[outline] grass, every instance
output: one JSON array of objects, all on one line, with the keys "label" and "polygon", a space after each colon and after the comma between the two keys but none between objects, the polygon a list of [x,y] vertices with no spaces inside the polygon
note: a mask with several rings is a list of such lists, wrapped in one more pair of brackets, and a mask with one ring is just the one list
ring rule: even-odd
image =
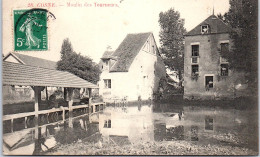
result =
[{"label": "grass", "polygon": [[250,149],[233,146],[213,145],[208,145],[202,146],[195,143],[190,142],[186,141],[163,141],[159,142],[149,141],[139,141],[138,143],[130,144],[119,145],[111,141],[102,141],[102,140],[95,142],[89,142],[82,140],[80,140],[72,144],[62,145],[55,150],[44,155],[257,155],[258,153]]}]

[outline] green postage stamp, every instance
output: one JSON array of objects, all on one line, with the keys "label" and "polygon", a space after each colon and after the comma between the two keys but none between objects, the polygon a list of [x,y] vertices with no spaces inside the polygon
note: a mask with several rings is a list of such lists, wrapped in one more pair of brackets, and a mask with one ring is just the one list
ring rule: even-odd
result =
[{"label": "green postage stamp", "polygon": [[37,9],[32,9],[30,10],[14,10],[13,12],[14,24],[14,50],[17,51],[38,51],[47,50],[48,48],[47,24],[47,13],[45,10]]}]

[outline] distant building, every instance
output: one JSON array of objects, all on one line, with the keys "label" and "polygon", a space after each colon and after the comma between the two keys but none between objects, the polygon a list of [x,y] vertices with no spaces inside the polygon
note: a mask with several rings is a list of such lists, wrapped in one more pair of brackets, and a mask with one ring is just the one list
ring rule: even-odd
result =
[{"label": "distant building", "polygon": [[102,73],[100,77],[99,88],[99,94],[103,96],[104,100],[109,101],[115,98],[124,99],[122,98],[127,98],[128,101],[143,100],[147,100],[150,98],[152,99],[154,92],[158,91],[159,83],[160,79],[166,76],[165,66],[160,56],[154,37],[152,33],[141,33],[137,34],[128,34],[124,40],[114,52],[110,51],[105,52],[101,59],[102,61],[101,63]]},{"label": "distant building", "polygon": [[[3,91],[3,102],[4,104],[21,102],[28,101],[32,101],[34,97],[34,92],[30,86],[15,86],[5,85],[2,87]],[[56,62],[48,60],[30,56],[12,52],[8,54],[3,58],[4,63],[5,62],[10,62],[25,65],[44,68],[49,69],[56,70]],[[58,88],[55,87],[48,87],[48,93],[51,93]],[[44,100],[46,96],[46,92],[44,91],[42,91],[42,97]]]},{"label": "distant building", "polygon": [[10,52],[10,53],[6,55],[3,59],[3,61],[11,62],[15,63],[19,63],[21,64],[33,66],[56,70],[56,62],[44,59],[39,58],[26,55],[18,53]]},{"label": "distant building", "polygon": [[238,89],[243,86],[244,88],[246,85],[246,81],[243,72],[238,72],[234,71],[229,68],[229,64],[226,59],[221,57],[220,53],[229,53],[233,43],[229,36],[229,32],[234,31],[227,25],[215,16],[215,15],[211,15],[197,26],[185,35],[184,72],[184,98],[191,99],[209,99],[228,98],[232,98],[238,96],[239,92],[242,92]]}]

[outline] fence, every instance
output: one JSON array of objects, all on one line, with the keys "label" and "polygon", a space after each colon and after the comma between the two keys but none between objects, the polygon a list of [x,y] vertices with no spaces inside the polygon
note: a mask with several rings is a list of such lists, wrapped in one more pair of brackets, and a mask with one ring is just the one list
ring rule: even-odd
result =
[{"label": "fence", "polygon": [[[3,121],[11,121],[10,128],[12,133],[13,131],[14,133],[14,120],[24,118],[25,125],[24,128],[26,129],[30,127],[36,126],[44,126],[63,122],[68,118],[73,118],[69,116],[69,111],[73,111],[76,116],[88,115],[86,114],[90,115],[94,113],[98,113],[104,109],[106,104],[102,102],[103,103],[94,103],[90,104],[90,111],[89,109],[89,105],[84,105],[72,106],[70,110],[69,107],[65,107],[55,108],[47,110],[43,110],[31,112],[22,113],[6,115],[3,116]],[[36,117],[36,115],[38,117],[38,121]],[[76,113],[75,112],[75,111],[80,111]]]}]

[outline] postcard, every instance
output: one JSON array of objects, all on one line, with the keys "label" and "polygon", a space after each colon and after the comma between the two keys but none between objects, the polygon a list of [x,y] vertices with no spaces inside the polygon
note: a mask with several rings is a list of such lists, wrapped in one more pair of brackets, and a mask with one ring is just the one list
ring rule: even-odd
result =
[{"label": "postcard", "polygon": [[258,102],[258,0],[92,0],[3,0],[2,7],[2,114],[3,140],[2,155],[197,155],[259,155]]}]

